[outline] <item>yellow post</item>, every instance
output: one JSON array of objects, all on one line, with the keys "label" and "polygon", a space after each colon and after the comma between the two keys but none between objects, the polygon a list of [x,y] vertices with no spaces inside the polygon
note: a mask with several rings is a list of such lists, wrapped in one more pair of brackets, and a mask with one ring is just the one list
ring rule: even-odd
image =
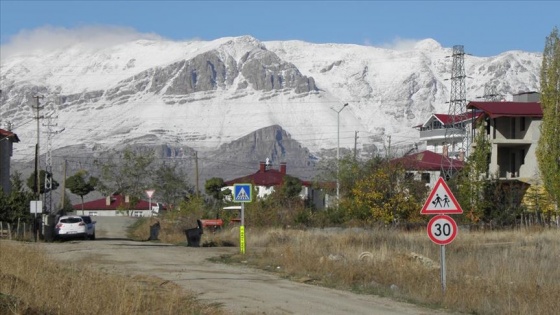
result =
[{"label": "yellow post", "polygon": [[240,227],[240,252],[241,254],[245,254],[245,234],[244,227],[242,224]]}]

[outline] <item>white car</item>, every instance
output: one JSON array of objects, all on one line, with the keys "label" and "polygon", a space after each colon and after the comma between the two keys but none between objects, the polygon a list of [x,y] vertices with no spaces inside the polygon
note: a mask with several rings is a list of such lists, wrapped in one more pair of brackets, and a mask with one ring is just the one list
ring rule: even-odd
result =
[{"label": "white car", "polygon": [[[88,230],[88,225],[82,216],[76,215],[71,215],[69,216],[61,216],[58,221],[55,227],[55,234],[57,238],[81,238],[85,239],[95,237],[95,232],[94,228]],[[94,223],[90,225],[94,225]]]}]

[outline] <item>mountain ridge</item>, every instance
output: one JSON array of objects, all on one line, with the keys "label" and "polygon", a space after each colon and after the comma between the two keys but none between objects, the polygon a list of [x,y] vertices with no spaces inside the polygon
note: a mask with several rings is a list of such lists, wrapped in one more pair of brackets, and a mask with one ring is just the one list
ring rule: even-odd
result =
[{"label": "mountain ridge", "polygon": [[[395,143],[414,143],[417,132],[412,128],[435,112],[447,112],[446,101],[450,98],[446,80],[450,77],[451,49],[443,47],[432,38],[419,41],[403,50],[345,44],[316,44],[299,41],[260,41],[251,36],[223,37],[212,41],[173,42],[162,40],[137,40],[96,50],[80,44],[49,52],[14,55],[2,59],[2,123],[11,122],[21,139],[14,160],[32,156],[36,129],[29,121],[34,119],[35,94],[46,95],[42,104],[45,115],[57,116],[58,128],[64,130],[52,138],[54,150],[70,143],[81,144],[95,143],[111,147],[123,141],[169,144],[209,152],[262,128],[279,125],[310,151],[315,153],[336,147],[339,139],[342,148],[352,148],[355,144],[354,132],[359,132],[358,149],[370,146],[381,147],[388,136],[392,136]],[[540,54],[513,51],[490,57],[465,56],[465,71],[468,77],[468,99],[482,96],[485,85],[494,83],[498,92],[504,95],[537,89],[540,63]],[[351,104],[340,112],[344,103]]]}]

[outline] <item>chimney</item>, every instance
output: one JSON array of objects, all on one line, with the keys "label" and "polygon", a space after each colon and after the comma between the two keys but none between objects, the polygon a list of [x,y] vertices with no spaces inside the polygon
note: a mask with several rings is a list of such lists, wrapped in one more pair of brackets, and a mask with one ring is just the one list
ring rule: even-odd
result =
[{"label": "chimney", "polygon": [[107,196],[106,199],[106,206],[110,206],[111,202],[111,196]]},{"label": "chimney", "polygon": [[286,174],[286,162],[281,162],[280,165],[280,173],[282,174]]},{"label": "chimney", "polygon": [[261,161],[260,163],[259,161],[259,171],[260,173],[264,173],[265,171],[265,162]]}]

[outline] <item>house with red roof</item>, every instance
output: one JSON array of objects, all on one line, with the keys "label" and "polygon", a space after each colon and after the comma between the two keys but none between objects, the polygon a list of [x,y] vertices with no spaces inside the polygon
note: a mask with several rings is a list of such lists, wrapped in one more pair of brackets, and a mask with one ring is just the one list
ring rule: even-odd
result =
[{"label": "house with red roof", "polygon": [[[135,204],[137,205],[131,206],[129,197],[118,194],[114,194],[103,198],[83,203],[83,205],[80,203],[72,205],[74,212],[78,215],[103,216],[123,216],[146,217],[151,217],[156,215],[162,207],[161,204],[154,202],[150,202],[143,200],[141,200]],[[130,209],[128,210],[122,210],[124,209]]]},{"label": "house with red roof", "polygon": [[415,179],[424,183],[432,189],[441,175],[441,169],[448,169],[452,168],[456,170],[461,170],[464,166],[464,161],[450,158],[444,155],[427,150],[417,153],[408,155],[391,160],[391,163],[402,166],[407,172],[407,176],[411,176]]},{"label": "house with red roof", "polygon": [[5,193],[9,193],[11,190],[10,171],[11,159],[13,152],[13,143],[16,143],[20,141],[16,134],[8,130],[0,129],[0,187]]},{"label": "house with red roof", "polygon": [[426,149],[430,151],[451,157],[456,159],[465,160],[468,149],[462,147],[464,143],[463,140],[472,130],[473,122],[482,114],[477,111],[469,111],[458,115],[438,114],[432,114],[423,124],[415,126],[420,132],[420,140],[426,142]]},{"label": "house with red roof", "polygon": [[515,94],[512,101],[504,102],[468,102],[467,109],[479,110],[482,114],[477,120],[477,124],[484,124],[487,138],[491,146],[491,152],[489,170],[489,175],[495,175],[502,180],[516,180],[524,182],[530,182],[538,179],[538,165],[536,157],[536,149],[540,136],[540,127],[543,115],[540,99],[540,94],[535,92]]},{"label": "house with red roof", "polygon": [[[279,169],[274,169],[268,161],[263,162],[259,162],[259,169],[255,173],[230,180],[225,181],[226,186],[222,188],[222,190],[229,189],[233,191],[233,184],[250,183],[256,190],[256,198],[265,198],[273,192],[275,188],[282,185],[285,176],[287,176],[286,170],[287,170],[285,161],[279,164]],[[329,205],[330,196],[321,189],[317,189],[313,187],[313,183],[308,181],[300,180],[302,185],[302,190],[300,194],[300,198],[309,200],[318,209],[323,209]]]}]

